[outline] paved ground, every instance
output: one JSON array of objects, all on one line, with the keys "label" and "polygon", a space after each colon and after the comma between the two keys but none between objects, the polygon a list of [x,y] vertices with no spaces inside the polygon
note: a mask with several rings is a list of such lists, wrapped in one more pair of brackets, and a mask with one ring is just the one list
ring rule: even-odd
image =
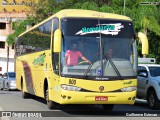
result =
[{"label": "paved ground", "polygon": [[[56,109],[52,110],[50,110],[46,107],[46,103],[43,99],[36,97],[32,96],[31,98],[26,99],[22,99],[20,91],[0,91],[0,111],[13,111],[11,114],[15,116],[19,114],[25,116],[26,114],[31,116],[33,111],[34,111],[35,115],[40,116],[40,115],[45,116],[52,116],[52,118],[51,117],[47,117],[47,119],[57,119],[69,120],[73,119],[84,120],[93,120],[102,119],[100,120],[106,119],[104,120],[110,119],[114,120],[115,119],[124,120],[128,119],[129,120],[135,120],[139,118],[137,117],[124,117],[127,116],[140,116],[141,114],[148,113],[146,114],[144,115],[149,115],[147,114],[153,112],[155,112],[150,115],[153,115],[157,113],[157,111],[151,110],[149,109],[146,101],[137,99],[135,105],[115,105],[112,113],[107,113],[109,112],[104,111],[100,105],[68,105],[60,106]],[[14,120],[21,119],[21,118],[13,117],[11,118],[5,117],[0,118],[3,120]],[[147,117],[148,120],[149,119],[154,120],[159,118],[156,117]],[[146,117],[141,117],[141,119],[145,119]],[[118,115],[123,115],[122,118]],[[33,118],[39,120],[40,118],[35,118]],[[41,118],[45,120],[46,120],[46,118]],[[24,119],[28,119],[29,118],[22,118]],[[117,115],[119,116],[117,118],[116,115]],[[160,109],[158,112],[160,113]],[[30,119],[34,119],[32,118],[34,117],[30,118]]]}]

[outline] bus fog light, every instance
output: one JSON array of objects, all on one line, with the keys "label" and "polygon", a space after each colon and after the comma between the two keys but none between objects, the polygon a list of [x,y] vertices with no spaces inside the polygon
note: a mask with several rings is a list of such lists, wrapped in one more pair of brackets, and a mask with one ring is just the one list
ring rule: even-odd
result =
[{"label": "bus fog light", "polygon": [[128,100],[131,100],[131,97],[129,97]]},{"label": "bus fog light", "polygon": [[73,86],[66,85],[62,84],[64,85],[61,85],[61,88],[65,90],[74,91],[80,91],[81,89],[81,88]]},{"label": "bus fog light", "polygon": [[135,97],[133,97],[132,100],[135,100]]},{"label": "bus fog light", "polygon": [[71,99],[71,96],[68,96],[68,99]]},{"label": "bus fog light", "polygon": [[124,92],[129,92],[134,91],[138,88],[135,86],[131,86],[133,87],[122,88],[121,91]]},{"label": "bus fog light", "polygon": [[61,97],[64,99],[67,97],[64,95]]}]

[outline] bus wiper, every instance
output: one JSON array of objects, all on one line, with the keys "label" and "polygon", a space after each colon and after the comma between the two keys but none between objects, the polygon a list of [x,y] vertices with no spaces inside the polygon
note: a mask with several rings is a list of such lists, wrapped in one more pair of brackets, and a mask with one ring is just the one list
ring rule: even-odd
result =
[{"label": "bus wiper", "polygon": [[96,60],[100,53],[100,50],[98,50],[95,55],[93,61],[92,63],[91,61],[91,63],[86,70],[82,78],[86,78],[88,73]]},{"label": "bus wiper", "polygon": [[118,76],[120,80],[124,80],[123,79],[119,71],[112,60],[109,56],[104,55],[104,56],[107,61],[108,59],[111,64],[113,68]]}]

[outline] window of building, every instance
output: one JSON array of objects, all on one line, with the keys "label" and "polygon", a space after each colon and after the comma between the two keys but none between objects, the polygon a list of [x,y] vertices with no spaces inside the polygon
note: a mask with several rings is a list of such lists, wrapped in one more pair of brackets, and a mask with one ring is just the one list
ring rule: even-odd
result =
[{"label": "window of building", "polygon": [[6,29],[6,23],[1,23],[0,21],[0,29]]},{"label": "window of building", "polygon": [[0,41],[0,48],[5,48],[5,42]]}]

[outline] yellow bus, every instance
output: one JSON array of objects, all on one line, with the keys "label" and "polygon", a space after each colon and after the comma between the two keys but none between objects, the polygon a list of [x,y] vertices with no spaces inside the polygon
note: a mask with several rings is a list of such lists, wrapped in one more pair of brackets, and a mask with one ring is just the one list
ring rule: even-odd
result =
[{"label": "yellow bus", "polygon": [[[23,98],[27,98],[29,93],[46,99],[48,108],[51,109],[55,107],[57,103],[60,104],[101,104],[105,110],[112,110],[115,104],[134,104],[136,95],[137,83],[137,54],[136,41],[133,26],[131,19],[125,16],[88,10],[68,9],[67,10],[63,10],[57,13],[40,23],[34,26],[20,35],[16,43],[16,84],[18,89],[22,91]],[[138,34],[142,41],[142,48],[144,53],[147,54],[148,49],[146,37],[142,34]],[[73,51],[73,44],[76,45],[76,50]]]}]

